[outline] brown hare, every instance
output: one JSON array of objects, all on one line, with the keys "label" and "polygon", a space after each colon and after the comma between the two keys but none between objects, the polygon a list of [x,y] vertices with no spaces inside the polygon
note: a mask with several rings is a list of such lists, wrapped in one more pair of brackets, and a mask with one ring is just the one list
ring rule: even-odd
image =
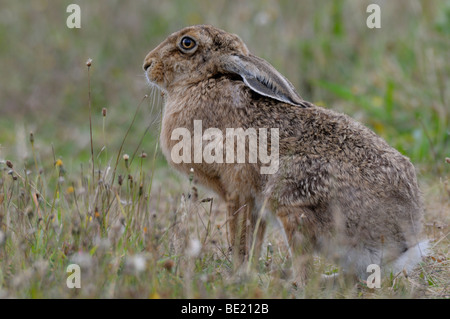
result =
[{"label": "brown hare", "polygon": [[[414,168],[410,161],[373,132],[348,116],[317,106],[302,99],[290,82],[266,61],[250,53],[243,41],[237,36],[208,25],[198,25],[185,28],[172,34],[145,57],[143,66],[147,79],[165,93],[161,140],[162,150],[170,164],[178,170],[187,174],[193,169],[195,179],[202,185],[213,190],[227,203],[231,240],[237,261],[246,259],[252,246],[257,258],[263,240],[267,216],[274,216],[282,223],[293,257],[293,263],[298,280],[306,280],[311,269],[313,253],[320,253],[341,264],[343,271],[367,279],[367,267],[371,264],[378,264],[384,272],[408,270],[420,261],[422,251],[426,246],[419,241],[423,208]],[[216,142],[228,146],[227,141],[236,137],[225,133],[230,128],[248,130],[252,128],[260,138],[261,129],[278,129],[264,139],[258,139],[258,145],[269,147],[276,143],[276,170],[263,174],[261,168],[265,166],[261,160],[250,161],[251,151],[246,154],[245,161],[225,162],[225,155],[214,162],[202,160],[195,155],[196,147],[202,150],[214,139],[194,137],[195,125],[201,120],[200,134],[211,128],[223,132],[222,139],[216,134]],[[180,135],[174,134],[178,127],[189,133],[187,141],[195,141],[182,150],[184,160],[174,159],[179,150]],[[225,149],[232,152],[237,151],[239,145]],[[250,148],[249,139],[245,141],[245,150]]]}]

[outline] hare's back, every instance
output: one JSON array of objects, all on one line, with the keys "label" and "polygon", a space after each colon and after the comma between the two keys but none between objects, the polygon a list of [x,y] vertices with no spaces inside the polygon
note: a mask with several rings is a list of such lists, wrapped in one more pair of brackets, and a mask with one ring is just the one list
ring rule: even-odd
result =
[{"label": "hare's back", "polygon": [[276,192],[274,197],[286,203],[297,202],[308,205],[313,205],[325,201],[331,197],[341,197],[346,189],[349,196],[353,193],[364,194],[374,200],[394,197],[411,201],[418,202],[419,194],[414,167],[408,159],[368,128],[346,115],[316,106],[304,109],[295,109],[283,104],[284,112],[280,109],[273,118],[278,118],[280,131],[280,166],[278,171],[275,175],[268,178],[267,193]]}]

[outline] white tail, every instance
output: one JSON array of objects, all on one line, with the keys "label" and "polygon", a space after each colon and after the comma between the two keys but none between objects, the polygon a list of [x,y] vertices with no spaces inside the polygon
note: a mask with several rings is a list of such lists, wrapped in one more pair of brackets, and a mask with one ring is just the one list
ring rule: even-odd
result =
[{"label": "white tail", "polygon": [[392,264],[392,272],[397,273],[404,270],[408,272],[412,271],[422,259],[422,257],[427,256],[429,252],[429,243],[426,239],[426,241],[421,242],[414,246],[410,248],[396,259]]}]

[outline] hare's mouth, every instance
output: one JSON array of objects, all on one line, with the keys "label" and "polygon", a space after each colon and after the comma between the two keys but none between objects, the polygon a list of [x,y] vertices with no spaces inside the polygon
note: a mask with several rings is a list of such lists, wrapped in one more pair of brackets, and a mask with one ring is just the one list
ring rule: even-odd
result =
[{"label": "hare's mouth", "polygon": [[151,72],[146,71],[145,74],[146,80],[150,87],[155,88],[163,92],[166,92],[164,81],[158,80],[158,78],[153,76],[152,76]]}]

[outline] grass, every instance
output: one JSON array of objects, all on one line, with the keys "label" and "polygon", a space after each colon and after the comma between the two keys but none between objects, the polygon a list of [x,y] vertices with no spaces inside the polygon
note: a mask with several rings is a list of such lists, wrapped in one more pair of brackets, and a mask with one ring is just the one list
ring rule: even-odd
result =
[{"label": "grass", "polygon": [[[118,167],[118,179],[112,179],[114,165],[104,166],[97,160],[97,170],[93,179],[88,165],[69,172],[61,159],[44,159],[53,168],[40,173],[31,167],[21,167],[8,161],[1,163],[0,219],[2,224],[0,251],[2,297],[35,298],[146,298],[297,298],[301,297],[324,298],[448,297],[448,226],[436,221],[443,220],[448,213],[448,184],[438,189],[436,194],[427,194],[438,208],[427,215],[427,234],[433,244],[433,252],[415,272],[385,279],[380,290],[367,288],[364,284],[349,285],[343,281],[337,287],[325,289],[320,286],[318,279],[321,273],[334,271],[335,267],[316,259],[316,272],[306,289],[296,289],[284,278],[288,269],[287,250],[277,229],[271,229],[267,237],[264,253],[250,273],[234,274],[228,250],[224,207],[212,195],[198,190],[189,178],[178,180],[175,176],[171,177],[167,168],[156,168],[156,157],[141,152],[131,165],[129,155],[121,156]],[[82,270],[82,289],[66,289],[67,266],[73,263],[79,264]],[[40,167],[44,164],[37,161],[36,166]]]},{"label": "grass", "polygon": [[[365,27],[365,9],[370,2],[339,1],[277,2],[195,2],[175,1],[157,5],[151,2],[114,3],[78,1],[82,11],[82,29],[70,30],[65,27],[66,7],[70,1],[49,5],[45,0],[26,3],[10,1],[0,13],[0,61],[5,79],[0,90],[0,297],[37,298],[409,298],[449,298],[449,270],[450,166],[444,159],[450,157],[449,60],[450,7],[446,1],[401,1],[382,4],[382,29],[372,30]],[[241,36],[254,53],[267,59],[292,81],[303,97],[318,104],[349,114],[371,128],[413,161],[417,169],[426,204],[425,232],[432,245],[432,252],[414,272],[385,278],[380,289],[369,289],[362,283],[339,282],[335,287],[323,287],[318,281],[320,274],[333,272],[337,268],[318,258],[315,263],[316,273],[306,288],[293,287],[285,278],[289,268],[286,248],[277,229],[270,228],[266,238],[263,254],[250,273],[234,274],[228,249],[224,204],[213,194],[193,184],[191,178],[174,174],[157,148],[162,100],[158,92],[149,90],[142,75],[141,64],[146,53],[172,32],[188,24],[211,23]],[[82,289],[67,289],[67,265],[78,263],[82,270]],[[85,63],[88,58],[94,59],[88,73]]]}]

